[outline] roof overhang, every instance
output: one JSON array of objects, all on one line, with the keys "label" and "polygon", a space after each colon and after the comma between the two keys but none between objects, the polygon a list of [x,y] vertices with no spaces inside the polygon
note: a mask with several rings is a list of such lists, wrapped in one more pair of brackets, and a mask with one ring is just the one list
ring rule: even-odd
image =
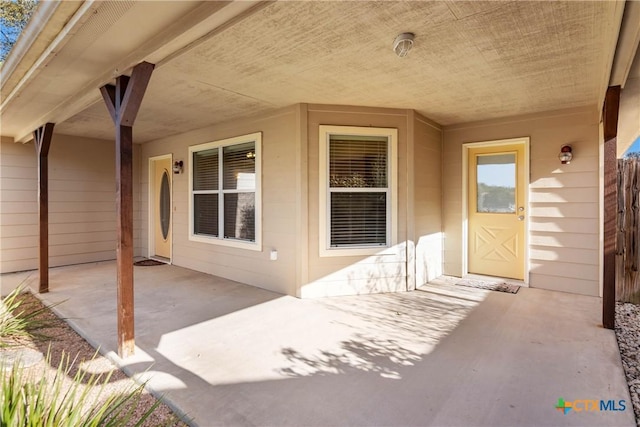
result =
[{"label": "roof overhang", "polygon": [[[47,122],[56,122],[56,132],[111,139],[112,126],[98,89],[142,61],[157,64],[136,123],[136,143],[279,108],[299,102],[411,108],[443,125],[585,106],[598,111],[609,83],[628,73],[623,56],[613,58],[626,2],[522,2],[518,1],[472,2],[445,1],[423,2],[385,1],[373,2],[151,1],[129,2],[87,0],[82,2],[60,2],[55,10],[44,1],[35,15],[47,26],[30,25],[2,70],[1,94],[2,134],[23,142],[29,140],[34,129]],[[397,58],[390,47],[396,34],[408,31],[416,33],[414,49],[406,58]],[[65,22],[56,34],[53,24]]]},{"label": "roof overhang", "polygon": [[610,86],[621,86],[621,90],[617,145],[617,156],[621,158],[628,149],[640,135],[640,5],[640,1],[631,1],[626,4],[617,45],[610,81]]},{"label": "roof overhang", "polygon": [[[60,123],[100,101],[101,97],[98,88],[111,81],[119,75],[128,73],[133,66],[144,60],[159,65],[181,51],[257,10],[268,3],[264,1],[209,1],[113,2],[86,0],[82,2],[41,2],[28,26],[0,70],[0,113],[3,117],[3,133],[12,136],[17,142],[28,142],[32,137],[30,132],[47,122]],[[82,61],[70,76],[69,61],[78,61],[78,54],[90,57],[89,61]],[[147,20],[151,11],[156,19]],[[23,112],[30,109],[28,117]],[[142,26],[145,20],[150,23]]]}]

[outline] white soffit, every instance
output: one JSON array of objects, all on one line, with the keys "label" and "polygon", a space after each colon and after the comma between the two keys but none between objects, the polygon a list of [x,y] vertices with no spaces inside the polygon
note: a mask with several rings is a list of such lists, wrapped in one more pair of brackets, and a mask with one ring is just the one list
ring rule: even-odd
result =
[{"label": "white soffit", "polygon": [[[135,137],[137,143],[279,108],[299,102],[411,108],[441,124],[445,125],[567,108],[590,106],[596,109],[608,76],[620,20],[621,2],[530,2],[516,1],[460,2],[456,1],[428,2],[331,2],[274,2],[162,60],[153,74],[136,122]],[[73,65],[65,86],[85,87],[104,72],[105,54],[114,62],[144,40],[136,36],[139,27],[170,25],[160,5],[158,11],[144,10],[144,2],[138,2],[110,28],[122,31],[121,39],[111,45],[99,37],[88,50],[71,50],[71,42],[60,54],[74,53],[68,59]],[[98,102],[97,85],[92,99],[56,126],[56,132],[112,139],[113,130],[105,107]],[[29,111],[36,119],[46,117],[47,109],[60,108],[59,75],[52,73],[31,84],[42,92],[44,106],[39,116]],[[406,58],[397,58],[390,47],[396,35],[407,30],[416,33],[414,48]],[[92,63],[100,61],[101,71],[91,71]],[[26,111],[22,108],[14,108],[16,120]]]},{"label": "white soffit", "polygon": [[612,86],[621,86],[621,90],[618,123],[617,152],[618,157],[622,157],[627,150],[640,135],[640,5],[640,1],[630,1],[626,3],[612,70],[610,84]]},{"label": "white soffit", "polygon": [[618,157],[622,157],[628,149],[640,135],[640,49],[636,52],[636,56],[626,80],[624,89],[621,90],[618,124],[617,151]]},{"label": "white soffit", "polygon": [[628,1],[625,6],[624,15],[617,44],[610,82],[610,86],[620,86],[624,88],[635,57],[636,57],[640,41],[640,1]]},{"label": "white soffit", "polygon": [[49,2],[40,2],[28,24],[16,42],[13,48],[0,69],[0,98],[5,99],[40,56],[59,35],[81,6],[81,2],[61,2],[51,1]]},{"label": "white soffit", "polygon": [[73,29],[73,34],[38,71],[38,75],[16,89],[17,96],[3,100],[2,111],[3,133],[13,136],[22,141],[28,140],[33,129],[48,121],[59,123],[102,100],[98,88],[119,75],[128,73],[131,67],[143,60],[158,61],[202,37],[215,28],[255,6],[258,2],[252,1],[232,2],[190,1],[130,1],[115,1],[83,2],[84,6],[96,3],[82,25]]}]

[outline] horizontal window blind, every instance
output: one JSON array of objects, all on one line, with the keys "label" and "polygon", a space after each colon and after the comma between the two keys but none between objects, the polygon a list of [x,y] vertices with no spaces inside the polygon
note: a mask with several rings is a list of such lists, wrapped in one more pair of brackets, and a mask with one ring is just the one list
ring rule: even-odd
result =
[{"label": "horizontal window blind", "polygon": [[387,186],[387,157],[388,143],[386,139],[382,140],[349,140],[332,138],[330,142],[329,155],[329,183],[331,188],[379,188]]},{"label": "horizontal window blind", "polygon": [[352,193],[338,192],[331,194],[331,237],[330,246],[335,247],[374,245],[386,246],[387,234],[387,193]]},{"label": "horizontal window blind", "polygon": [[193,191],[210,190],[218,190],[219,173],[218,171],[219,165],[219,161],[218,148],[194,152],[193,155]]},{"label": "horizontal window blind", "polygon": [[223,147],[223,188],[226,190],[230,189],[251,190],[255,190],[255,144],[252,142]]},{"label": "horizontal window blind", "polygon": [[388,212],[389,186],[388,182],[389,144],[387,137],[331,136],[329,140],[329,206],[330,247],[386,246],[388,237]]},{"label": "horizontal window blind", "polygon": [[213,236],[218,236],[218,219],[218,194],[194,194],[193,206],[194,212],[194,233],[197,234]]}]

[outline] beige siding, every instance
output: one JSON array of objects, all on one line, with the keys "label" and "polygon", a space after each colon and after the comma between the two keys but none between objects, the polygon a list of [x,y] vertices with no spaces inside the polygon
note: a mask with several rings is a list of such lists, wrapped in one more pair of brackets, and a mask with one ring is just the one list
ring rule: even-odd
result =
[{"label": "beige siding", "polygon": [[[409,188],[407,176],[409,167],[407,153],[410,112],[406,110],[399,110],[321,105],[308,105],[308,112],[308,281],[302,287],[300,293],[302,297],[306,297],[400,291],[407,290],[407,243],[412,236],[408,236],[408,201],[413,193],[413,188]],[[398,244],[378,255],[370,256],[346,256],[320,257],[319,252],[319,125],[354,126],[367,126],[398,129]]]},{"label": "beige siding", "polygon": [[415,285],[419,286],[441,275],[443,260],[442,256],[443,246],[441,217],[442,213],[442,170],[441,166],[442,148],[442,131],[438,125],[421,116],[416,113],[414,121],[413,160],[414,192],[413,215],[414,227],[413,242],[415,246]]},{"label": "beige siding", "polygon": [[[49,154],[49,245],[50,267],[111,259],[115,258],[115,163],[113,142],[61,135],[54,135]],[[1,226],[2,256],[0,267],[3,273],[37,268],[38,246],[37,163],[33,144],[24,145],[3,142],[0,157],[0,173],[2,177],[2,203]]]},{"label": "beige siding", "polygon": [[[291,107],[269,115],[213,126],[184,134],[169,137],[143,144],[142,149],[140,176],[140,212],[137,227],[140,231],[139,244],[143,255],[149,255],[149,157],[172,154],[174,160],[182,160],[184,164],[184,173],[173,176],[173,257],[172,262],[176,265],[216,275],[282,293],[296,295],[295,281],[297,256],[296,216],[297,184],[296,159],[298,135],[296,127],[298,111],[297,107]],[[188,150],[189,146],[262,131],[262,252],[193,241],[189,240]],[[278,259],[272,262],[269,257],[271,249],[278,250]]]},{"label": "beige siding", "polygon": [[56,266],[111,259],[115,259],[116,236],[115,193],[115,150],[113,141],[108,141],[61,135],[54,135],[49,154],[49,200],[50,266]]},{"label": "beige siding", "polygon": [[38,237],[37,185],[36,155],[32,144],[25,145],[13,142],[10,138],[3,137],[0,141],[0,273],[33,269],[37,264],[37,254],[36,250]]},{"label": "beige siding", "polygon": [[[479,123],[451,126],[444,129],[443,164],[448,165],[443,171],[444,232],[445,236],[444,273],[458,276],[463,275],[462,228],[462,143],[486,141],[528,136],[530,141],[529,232],[529,286],[592,295],[599,295],[599,231],[600,227],[599,204],[599,129],[598,118],[595,108],[585,108]],[[561,165],[557,157],[562,145],[568,143],[573,146],[574,159],[569,165]]]}]

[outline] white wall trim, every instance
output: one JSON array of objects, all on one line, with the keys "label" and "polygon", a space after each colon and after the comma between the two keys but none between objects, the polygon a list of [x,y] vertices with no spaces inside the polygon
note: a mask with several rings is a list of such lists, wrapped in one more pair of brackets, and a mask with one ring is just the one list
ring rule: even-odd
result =
[{"label": "white wall trim", "polygon": [[[55,51],[61,49],[64,44],[68,41],[74,30],[83,24],[85,18],[94,8],[94,0],[86,0],[74,14],[64,27],[29,69],[8,95],[5,98],[0,106],[0,110],[4,110],[8,104],[14,97],[20,93],[24,86],[44,65],[53,56]],[[22,41],[32,44],[33,40],[27,40],[26,36],[19,39],[18,46],[15,53],[12,54],[6,59],[11,60],[12,56],[24,57]],[[41,28],[34,27],[38,21],[34,20],[34,24],[28,26],[27,32],[35,31],[39,34]],[[42,13],[53,14],[56,10],[49,7],[43,6]],[[40,13],[37,9],[35,14],[39,15]],[[46,15],[43,19],[49,19]]]}]

